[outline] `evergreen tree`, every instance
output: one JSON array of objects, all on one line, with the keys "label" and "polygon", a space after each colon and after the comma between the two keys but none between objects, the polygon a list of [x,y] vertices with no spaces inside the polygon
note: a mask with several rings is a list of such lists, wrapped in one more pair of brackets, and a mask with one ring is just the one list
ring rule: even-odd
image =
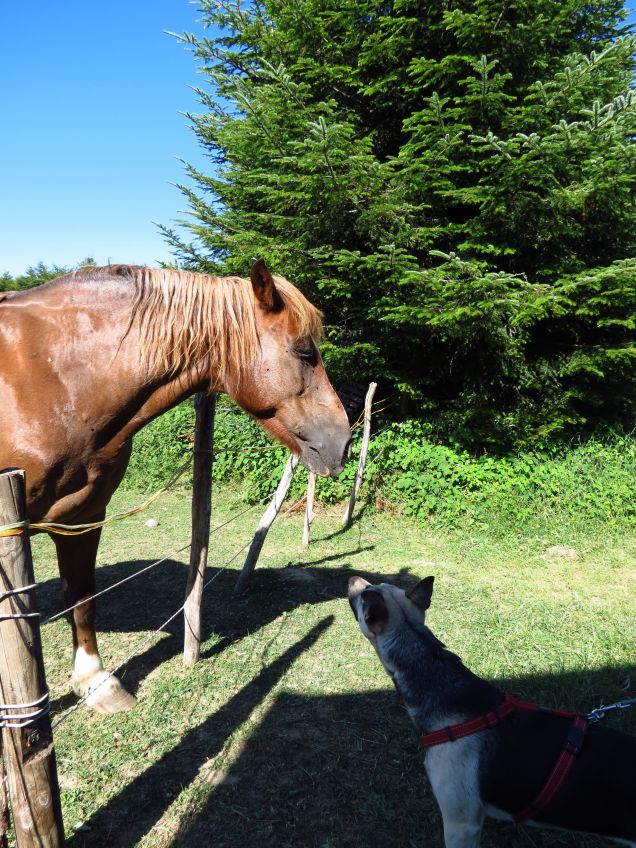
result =
[{"label": "evergreen tree", "polygon": [[203,0],[203,13],[217,35],[209,39],[182,36],[202,64],[208,86],[198,90],[204,112],[189,118],[213,165],[208,174],[187,166],[194,188],[182,187],[190,205],[189,240],[166,228],[180,262],[188,267],[219,272],[244,271],[258,255],[302,287],[325,312],[329,331],[324,351],[335,380],[350,373],[387,378],[413,408],[432,417],[441,432],[467,445],[510,445],[588,423],[629,418],[636,408],[634,321],[636,306],[635,100],[631,89],[635,44],[626,27],[622,0],[593,4],[575,0],[432,0],[394,0],[388,3],[320,0],[254,0],[248,5]]},{"label": "evergreen tree", "polygon": [[[74,268],[54,265],[48,266],[40,261],[37,265],[28,267],[23,274],[13,276],[7,272],[0,273],[0,291],[19,290],[29,289],[47,282],[57,277],[70,272]],[[77,264],[76,268],[95,265],[95,261],[91,257],[87,257],[84,261]]]}]

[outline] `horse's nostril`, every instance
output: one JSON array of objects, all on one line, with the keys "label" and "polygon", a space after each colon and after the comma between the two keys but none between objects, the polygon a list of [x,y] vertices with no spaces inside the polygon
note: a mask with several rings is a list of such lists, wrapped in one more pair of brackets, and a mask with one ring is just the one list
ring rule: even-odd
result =
[{"label": "horse's nostril", "polygon": [[343,453],[342,462],[346,462],[350,458],[352,450],[352,438],[349,438],[345,446]]}]

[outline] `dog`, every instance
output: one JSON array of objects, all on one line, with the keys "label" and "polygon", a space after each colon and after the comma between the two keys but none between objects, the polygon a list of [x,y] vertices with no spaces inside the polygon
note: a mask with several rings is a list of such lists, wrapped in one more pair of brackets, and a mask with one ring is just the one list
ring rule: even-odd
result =
[{"label": "dog", "polygon": [[426,748],[425,767],[443,819],[445,848],[478,848],[485,816],[599,835],[636,848],[636,738],[589,722],[584,716],[541,708],[515,699],[469,670],[423,623],[431,600],[434,578],[428,576],[408,592],[389,584],[372,585],[359,576],[349,580],[348,599],[363,635],[371,642],[421,735]]}]

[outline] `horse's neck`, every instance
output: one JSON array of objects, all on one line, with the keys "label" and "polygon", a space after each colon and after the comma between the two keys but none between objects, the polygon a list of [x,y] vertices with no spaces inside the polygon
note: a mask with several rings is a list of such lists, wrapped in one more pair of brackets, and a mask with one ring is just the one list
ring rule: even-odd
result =
[{"label": "horse's neck", "polygon": [[149,384],[136,393],[132,403],[137,407],[135,414],[130,419],[127,425],[122,428],[122,436],[128,438],[156,417],[198,391],[204,391],[209,389],[209,381],[200,375],[189,370],[171,378],[167,377]]},{"label": "horse's neck", "polygon": [[111,435],[119,442],[125,441],[152,419],[197,391],[208,387],[205,375],[192,369],[179,371],[171,375],[148,373],[147,364],[142,355],[139,328],[132,311],[133,305],[133,288],[117,281],[96,287],[80,282],[69,291],[52,289],[41,292],[50,306],[67,298],[66,319],[71,325],[65,339],[57,343],[60,359],[74,371],[81,369],[81,391],[88,415],[100,420],[105,431],[102,441]]}]

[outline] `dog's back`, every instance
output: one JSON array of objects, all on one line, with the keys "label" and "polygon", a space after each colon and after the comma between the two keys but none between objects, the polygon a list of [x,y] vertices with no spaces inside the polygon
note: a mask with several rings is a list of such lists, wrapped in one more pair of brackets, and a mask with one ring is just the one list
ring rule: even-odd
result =
[{"label": "dog's back", "polygon": [[[570,773],[554,798],[545,809],[532,816],[532,821],[558,827],[636,841],[636,738],[604,726],[591,725],[586,734],[580,754],[575,758]],[[541,790],[557,759],[572,723],[571,719],[544,713],[521,711],[500,725],[484,747],[480,765],[480,787],[483,800],[490,807],[510,813],[523,809]]]}]

